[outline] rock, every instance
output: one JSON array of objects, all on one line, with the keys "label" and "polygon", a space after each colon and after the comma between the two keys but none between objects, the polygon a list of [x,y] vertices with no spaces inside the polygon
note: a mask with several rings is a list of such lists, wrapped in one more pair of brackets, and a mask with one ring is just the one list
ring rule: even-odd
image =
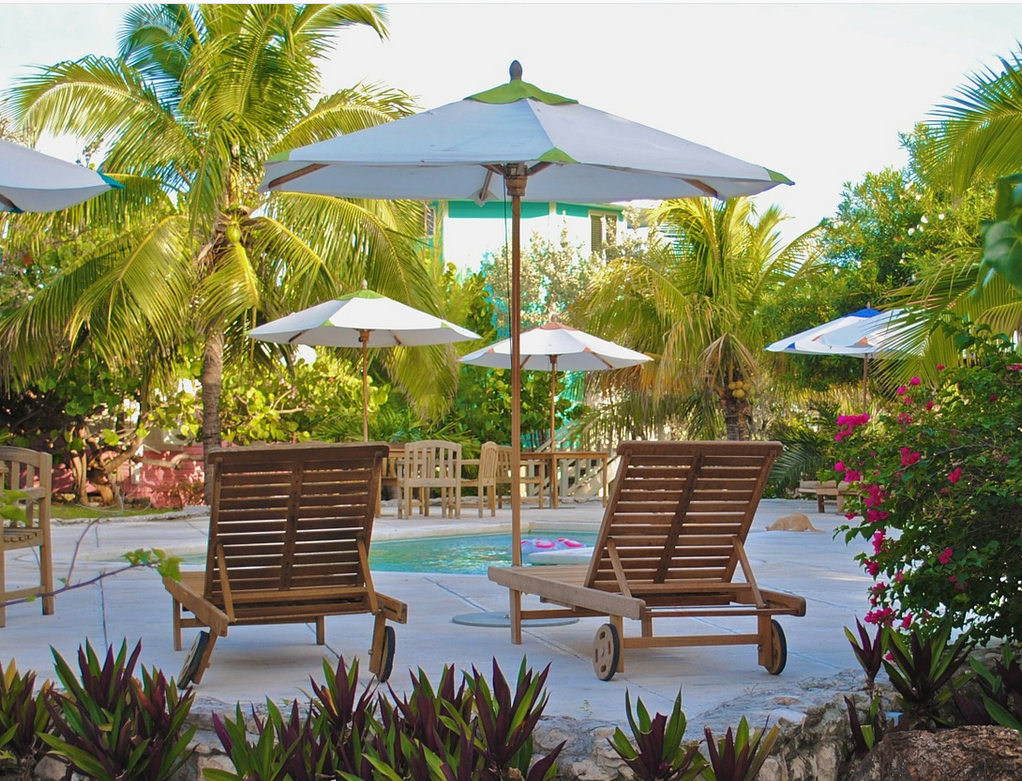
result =
[{"label": "rock", "polygon": [[1017,781],[1022,777],[1022,738],[1015,730],[997,726],[971,726],[937,732],[909,731],[888,733],[878,745],[852,769],[849,781]]}]

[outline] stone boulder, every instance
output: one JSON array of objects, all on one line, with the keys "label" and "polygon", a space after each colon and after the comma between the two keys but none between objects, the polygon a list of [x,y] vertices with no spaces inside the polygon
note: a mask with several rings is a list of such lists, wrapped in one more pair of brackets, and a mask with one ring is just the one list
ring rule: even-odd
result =
[{"label": "stone boulder", "polygon": [[1022,778],[1022,737],[1014,730],[997,726],[970,726],[936,732],[910,731],[888,733],[871,752],[852,768],[848,781],[1017,781]]}]

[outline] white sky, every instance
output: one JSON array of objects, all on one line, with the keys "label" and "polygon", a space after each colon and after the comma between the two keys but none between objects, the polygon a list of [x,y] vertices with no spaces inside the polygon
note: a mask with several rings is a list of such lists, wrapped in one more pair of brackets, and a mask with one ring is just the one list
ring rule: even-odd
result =
[{"label": "white sky", "polygon": [[[324,66],[324,89],[332,90],[362,81],[383,83],[414,94],[423,108],[433,108],[506,81],[510,60],[521,60],[526,82],[782,172],[796,182],[795,187],[775,189],[757,198],[762,205],[777,201],[791,217],[791,235],[834,213],[844,183],[858,181],[867,172],[907,162],[897,139],[974,74],[1014,52],[1022,33],[1018,4],[916,4],[894,5],[810,4],[493,4],[396,3],[388,5],[390,36],[386,42],[363,30],[346,31],[339,37],[337,51]],[[35,66],[91,54],[114,55],[125,4],[0,4],[0,91]],[[73,160],[76,145],[48,143],[42,149]]]}]

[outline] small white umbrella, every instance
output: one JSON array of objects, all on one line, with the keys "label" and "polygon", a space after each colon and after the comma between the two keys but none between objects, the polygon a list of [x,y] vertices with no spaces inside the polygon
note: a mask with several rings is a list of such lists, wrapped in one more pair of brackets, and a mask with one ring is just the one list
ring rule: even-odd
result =
[{"label": "small white umbrella", "polygon": [[437,345],[482,338],[476,333],[362,287],[360,291],[313,306],[262,325],[249,332],[249,337],[276,343],[342,347],[362,347],[363,414],[363,437],[368,442],[368,348],[373,347],[416,346]]},{"label": "small white umbrella", "polygon": [[905,351],[892,346],[893,337],[904,334],[904,326],[896,324],[905,317],[905,309],[895,309],[885,312],[868,307],[837,319],[779,340],[766,347],[767,351],[800,354],[853,356],[863,358],[863,392],[864,406],[867,402],[869,361],[879,355],[901,353]]},{"label": "small white umbrella", "polygon": [[[522,200],[545,202],[562,200],[590,203],[707,196],[726,198],[752,195],[791,181],[781,174],[643,125],[579,104],[576,100],[549,93],[522,80],[522,66],[515,60],[510,68],[511,82],[442,107],[282,153],[268,161],[262,189],[309,193],[342,197],[434,200],[473,199],[480,203],[508,198],[511,216],[511,292],[509,304],[512,351],[511,382],[512,477],[516,481],[520,457],[520,367],[517,360],[520,331],[520,218]],[[520,564],[521,503],[517,490],[512,493],[513,562]]]},{"label": "small white umbrella", "polygon": [[0,139],[0,212],[51,212],[70,207],[114,188],[123,188],[120,184],[88,168],[63,161],[9,141]]},{"label": "small white umbrella", "polygon": [[[635,366],[650,360],[649,356],[600,338],[558,322],[549,322],[520,334],[520,364],[521,370],[551,371],[551,402],[550,413],[551,449],[554,449],[554,432],[556,428],[556,376],[558,370],[577,371],[608,370]],[[463,356],[460,361],[467,364],[491,368],[510,368],[512,343],[510,337]]]}]

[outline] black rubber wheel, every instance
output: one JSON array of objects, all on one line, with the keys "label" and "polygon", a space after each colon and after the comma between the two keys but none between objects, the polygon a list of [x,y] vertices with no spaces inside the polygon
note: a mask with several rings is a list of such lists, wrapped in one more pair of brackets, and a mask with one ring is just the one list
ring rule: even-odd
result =
[{"label": "black rubber wheel", "polygon": [[602,625],[598,630],[595,636],[593,646],[593,664],[596,675],[600,680],[607,681],[612,679],[616,671],[620,657],[621,643],[618,631],[613,624],[608,623]]},{"label": "black rubber wheel", "polygon": [[771,619],[771,636],[770,640],[773,648],[773,655],[774,663],[771,665],[766,665],[765,668],[771,675],[778,675],[785,669],[787,656],[786,639],[782,627],[776,620]]},{"label": "black rubber wheel", "polygon": [[185,659],[179,674],[177,682],[177,687],[182,690],[188,687],[199,672],[199,666],[206,648],[210,640],[210,634],[206,631],[200,631],[196,637]]},{"label": "black rubber wheel", "polygon": [[393,666],[396,647],[396,634],[395,629],[391,626],[385,626],[382,639],[381,660],[381,667],[378,676],[379,681],[382,683],[388,680],[393,670]]}]

